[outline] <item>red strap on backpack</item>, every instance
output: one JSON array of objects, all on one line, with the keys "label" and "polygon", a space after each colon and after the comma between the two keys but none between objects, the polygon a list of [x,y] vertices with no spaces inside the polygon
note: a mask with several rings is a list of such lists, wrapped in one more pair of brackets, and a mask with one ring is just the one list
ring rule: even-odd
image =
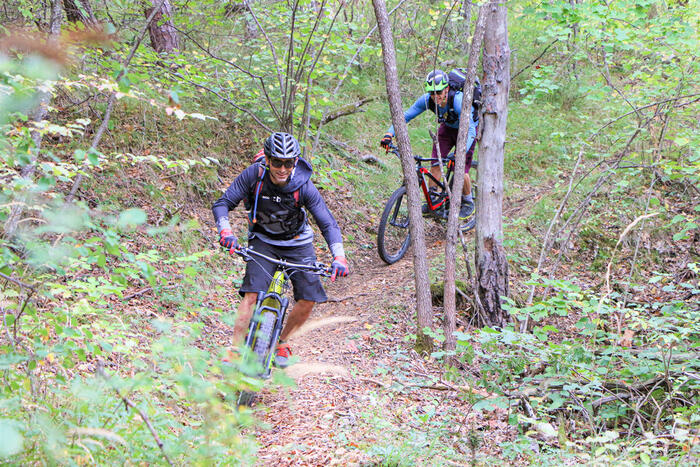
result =
[{"label": "red strap on backpack", "polygon": [[253,158],[252,164],[253,163],[254,163],[264,160],[265,156],[264,151],[264,149],[261,149]]}]

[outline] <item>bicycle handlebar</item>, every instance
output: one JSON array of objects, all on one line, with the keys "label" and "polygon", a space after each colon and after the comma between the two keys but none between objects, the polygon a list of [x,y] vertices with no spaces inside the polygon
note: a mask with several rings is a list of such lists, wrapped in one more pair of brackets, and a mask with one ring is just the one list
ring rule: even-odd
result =
[{"label": "bicycle handlebar", "polygon": [[[399,149],[396,145],[389,143],[387,148],[387,152],[391,152],[395,155],[400,158],[400,154]],[[416,162],[433,162],[433,157],[425,158],[414,155],[413,157]],[[449,161],[455,161],[455,152],[451,152],[447,157],[442,159],[442,163],[445,164]],[[475,168],[479,165],[477,160],[472,160],[471,168]]]},{"label": "bicycle handlebar", "polygon": [[291,269],[302,270],[309,273],[320,275],[327,277],[331,276],[331,267],[319,262],[315,262],[313,265],[307,264],[292,263],[288,261],[268,256],[249,247],[238,247],[240,248],[230,250],[231,254],[236,253],[247,261],[251,260],[253,255],[263,259],[264,259],[285,269]]},{"label": "bicycle handlebar", "polygon": [[[387,148],[387,152],[391,152],[395,155],[400,158],[400,153],[398,147],[390,143]],[[432,161],[432,158],[423,158],[414,155],[413,157],[415,161],[420,162],[425,162]]]}]

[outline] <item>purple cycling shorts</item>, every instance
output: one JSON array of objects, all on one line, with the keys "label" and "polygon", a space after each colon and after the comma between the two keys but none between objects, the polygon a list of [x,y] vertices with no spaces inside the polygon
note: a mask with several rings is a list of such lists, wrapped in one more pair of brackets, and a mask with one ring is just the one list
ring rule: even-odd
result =
[{"label": "purple cycling shorts", "polygon": [[[438,130],[437,138],[440,149],[440,155],[444,158],[455,148],[457,143],[458,129],[452,128],[443,123],[442,123]],[[473,141],[466,155],[465,173],[468,173],[471,167],[472,159],[476,141]],[[439,165],[437,147],[433,144],[432,159],[431,165],[435,166]]]}]

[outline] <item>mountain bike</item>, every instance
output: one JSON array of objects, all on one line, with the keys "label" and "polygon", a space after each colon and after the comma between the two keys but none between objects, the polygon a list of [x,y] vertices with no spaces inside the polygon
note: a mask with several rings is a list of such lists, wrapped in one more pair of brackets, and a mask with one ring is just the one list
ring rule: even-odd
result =
[{"label": "mountain bike", "polygon": [[[408,215],[408,203],[405,183],[403,183],[388,199],[380,219],[377,234],[377,241],[378,253],[381,259],[388,264],[392,264],[400,260],[405,254],[410,244],[409,220]],[[447,219],[449,208],[449,195],[446,186],[452,186],[455,162],[453,152],[443,159],[446,184],[432,175],[429,168],[423,167],[423,163],[430,163],[433,159],[414,156],[416,164],[416,172],[421,190],[426,202],[423,214],[438,220]],[[462,228],[463,233],[475,227],[475,215]],[[399,148],[390,144],[388,151],[400,158]],[[429,191],[427,179],[433,180],[438,191]],[[472,167],[477,167],[477,161],[472,161]]]},{"label": "mountain bike", "polygon": [[[275,352],[284,323],[289,302],[289,298],[285,295],[290,287],[290,279],[292,275],[301,271],[324,276],[330,276],[331,268],[323,263],[316,262],[312,264],[297,264],[271,257],[256,251],[250,247],[240,247],[231,251],[238,254],[246,261],[257,261],[261,259],[277,265],[267,291],[258,291],[258,296],[250,322],[245,342],[244,357],[251,359],[254,372],[253,376],[262,379],[268,378],[271,372]],[[255,392],[247,391],[241,391],[237,397],[237,405],[252,405],[255,399]]]}]

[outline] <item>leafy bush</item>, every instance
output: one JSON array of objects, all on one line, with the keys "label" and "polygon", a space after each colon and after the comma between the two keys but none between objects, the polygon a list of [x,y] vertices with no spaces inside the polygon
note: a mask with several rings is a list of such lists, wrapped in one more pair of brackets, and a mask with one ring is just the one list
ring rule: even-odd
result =
[{"label": "leafy bush", "polygon": [[[556,291],[553,296],[527,307],[508,306],[510,313],[519,320],[529,316],[535,323],[531,334],[516,332],[512,326],[502,330],[485,329],[475,335],[460,333],[457,341],[463,357],[480,365],[480,385],[507,398],[520,415],[512,421],[526,434],[544,433],[545,437],[573,449],[577,454],[593,459],[613,461],[624,451],[626,456],[649,464],[649,459],[683,461],[699,452],[694,437],[698,436],[697,426],[700,421],[700,381],[697,351],[700,346],[700,310],[695,305],[700,292],[696,285],[683,283],[691,298],[687,301],[660,302],[649,305],[623,306],[616,296],[602,298],[567,281],[543,281],[534,284],[553,287]],[[556,324],[562,318],[576,318],[575,326],[579,337],[559,338]]]}]

